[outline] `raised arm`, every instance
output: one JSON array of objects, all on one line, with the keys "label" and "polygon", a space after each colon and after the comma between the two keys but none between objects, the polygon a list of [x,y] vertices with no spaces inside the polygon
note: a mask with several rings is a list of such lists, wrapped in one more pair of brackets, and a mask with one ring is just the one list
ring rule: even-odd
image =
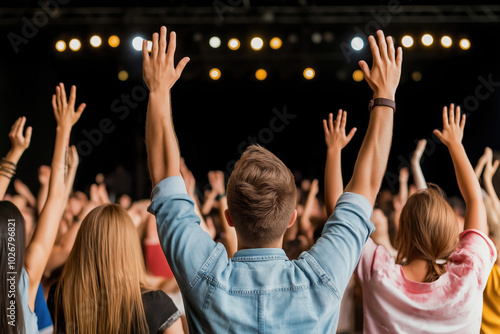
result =
[{"label": "raised arm", "polygon": [[32,128],[29,126],[23,136],[24,127],[26,122],[26,117],[19,117],[12,126],[9,134],[9,138],[11,142],[11,148],[10,150],[0,163],[0,200],[4,198],[6,192],[12,178],[16,172],[17,164],[24,151],[29,147],[32,133]]},{"label": "raised arm", "polygon": [[167,28],[162,25],[160,35],[154,32],[151,56],[147,50],[147,40],[143,41],[142,53],[143,57],[143,74],[144,80],[150,90],[148,107],[146,119],[146,140],[148,163],[153,187],[159,182],[167,177],[180,175],[180,153],[172,119],[170,93],[171,88],[179,78],[189,58],[185,57],[174,68],[174,55],[176,47],[176,32],[171,32],[167,50]]},{"label": "raised arm", "polygon": [[427,184],[421,168],[420,161],[426,146],[428,142],[424,139],[419,140],[419,141],[411,159],[411,168],[412,170],[414,183],[417,189],[418,190],[423,189],[427,189]]},{"label": "raised arm", "polygon": [[56,237],[62,213],[62,206],[65,196],[65,156],[66,148],[69,142],[70,134],[72,127],[79,118],[85,107],[85,104],[81,104],[75,113],[76,87],[72,85],[69,100],[66,97],[65,86],[61,83],[56,89],[56,93],[52,98],[52,103],[57,124],[55,145],[53,155],[47,200],[38,220],[38,223],[31,242],[26,250],[25,261],[25,266],[29,279],[29,306],[33,310],[37,290]]},{"label": "raised arm", "polygon": [[493,154],[491,148],[487,147],[483,156],[480,160],[484,157],[486,158],[484,162],[483,180],[485,189],[487,192],[493,206],[493,207],[498,214],[500,214],[500,200],[495,189],[494,188],[492,180],[494,175],[498,168],[500,162],[499,160],[493,161]]},{"label": "raised arm", "polygon": [[[356,161],[352,178],[344,191],[362,194],[373,206],[386,169],[392,138],[394,110],[390,107],[378,105],[373,108],[370,115],[370,119],[367,131]],[[373,91],[373,99],[384,98],[394,101],[396,90],[400,80],[402,61],[402,50],[399,46],[396,53],[393,40],[390,36],[386,38],[381,30],[377,31],[378,44],[373,36],[368,37],[373,59],[371,70],[365,61],[360,61],[359,64],[369,85]]]},{"label": "raised arm", "polygon": [[459,105],[456,109],[452,103],[449,110],[446,106],[443,109],[443,131],[434,130],[434,134],[446,145],[452,158],[459,188],[466,204],[466,208],[464,229],[476,229],[488,235],[488,230],[486,217],[486,213],[482,196],[482,192],[474,170],[468,158],[462,143],[463,133],[466,119],[465,115],[461,115]]},{"label": "raised arm", "polygon": [[357,129],[353,127],[347,136],[345,130],[347,118],[347,112],[340,109],[337,114],[335,121],[333,119],[333,114],[330,112],[328,121],[323,119],[323,125],[327,150],[327,156],[325,168],[325,204],[328,218],[332,214],[338,199],[343,192],[343,184],[341,166],[341,151],[350,141],[354,135]]}]

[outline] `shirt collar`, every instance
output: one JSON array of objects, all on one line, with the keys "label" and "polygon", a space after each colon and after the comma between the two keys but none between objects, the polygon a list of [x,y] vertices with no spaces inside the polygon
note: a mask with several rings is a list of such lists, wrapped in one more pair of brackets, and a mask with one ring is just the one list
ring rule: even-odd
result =
[{"label": "shirt collar", "polygon": [[237,251],[234,255],[232,259],[234,261],[253,261],[274,260],[289,260],[285,253],[283,249],[279,248],[252,248],[250,249],[245,249]]}]

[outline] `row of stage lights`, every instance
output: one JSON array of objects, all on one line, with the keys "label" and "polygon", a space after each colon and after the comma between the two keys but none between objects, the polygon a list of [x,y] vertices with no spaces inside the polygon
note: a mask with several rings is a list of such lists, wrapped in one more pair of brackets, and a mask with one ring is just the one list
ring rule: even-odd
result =
[{"label": "row of stage lights", "polygon": [[[351,46],[355,51],[359,51],[364,48],[365,44],[364,40],[360,37],[354,37],[351,41]],[[413,37],[409,35],[406,35],[401,38],[401,44],[406,48],[410,48],[414,46],[415,42]],[[421,42],[423,46],[430,47],[434,42],[434,37],[430,34],[425,34],[420,38]],[[446,35],[441,37],[440,44],[445,48],[450,48],[453,44],[453,39],[449,36]],[[471,42],[465,38],[461,38],[458,43],[459,47],[463,50],[468,50],[471,46]]]}]

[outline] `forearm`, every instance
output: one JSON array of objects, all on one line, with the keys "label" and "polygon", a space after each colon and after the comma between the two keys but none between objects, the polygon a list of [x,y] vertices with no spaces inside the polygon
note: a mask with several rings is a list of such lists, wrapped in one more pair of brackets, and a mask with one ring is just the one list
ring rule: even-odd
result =
[{"label": "forearm", "polygon": [[385,106],[375,106],[371,112],[369,126],[358,155],[351,180],[344,191],[349,192],[353,192],[363,195],[373,206],[383,178],[386,168],[391,145],[393,125],[393,109]]},{"label": "forearm", "polygon": [[466,204],[465,223],[464,229],[476,229],[488,234],[488,230],[486,220],[486,214],[481,189],[474,170],[471,165],[464,148],[461,143],[450,144],[448,148],[453,162],[459,188]]},{"label": "forearm", "polygon": [[412,159],[411,163],[411,167],[413,176],[413,180],[417,190],[426,189],[427,189],[427,184],[421,168],[420,161],[421,160]]},{"label": "forearm", "polygon": [[487,192],[493,206],[493,207],[497,213],[500,213],[500,200],[492,183],[492,179],[484,178],[484,183],[485,189]]},{"label": "forearm", "polygon": [[332,148],[328,148],[327,152],[327,156],[325,168],[325,204],[328,218],[333,213],[336,203],[338,199],[343,192],[343,184],[341,168],[341,149],[336,147]]},{"label": "forearm", "polygon": [[146,120],[146,141],[149,169],[153,187],[159,182],[167,177],[180,175],[180,153],[176,135],[174,130],[171,112],[170,92],[167,94],[161,94],[152,92],[150,95]]},{"label": "forearm", "polygon": [[48,193],[48,184],[40,184],[40,186],[37,197],[37,208],[38,214],[40,214],[44,207],[47,199]]},{"label": "forearm", "polygon": [[[0,199],[1,201],[4,197],[11,180],[8,176],[4,176],[9,173],[2,173],[2,175],[0,175]],[[23,152],[22,150],[11,149],[7,154],[5,157],[5,160],[14,163],[16,166]],[[8,168],[12,167],[9,164]]]}]

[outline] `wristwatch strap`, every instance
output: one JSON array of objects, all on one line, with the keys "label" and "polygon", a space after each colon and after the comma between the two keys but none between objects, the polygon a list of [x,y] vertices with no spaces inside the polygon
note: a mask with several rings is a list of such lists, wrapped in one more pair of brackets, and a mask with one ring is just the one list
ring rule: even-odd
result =
[{"label": "wristwatch strap", "polygon": [[368,109],[371,113],[372,108],[376,106],[387,106],[393,109],[394,113],[396,110],[396,105],[395,101],[389,99],[383,98],[378,98],[370,100],[368,108]]}]

